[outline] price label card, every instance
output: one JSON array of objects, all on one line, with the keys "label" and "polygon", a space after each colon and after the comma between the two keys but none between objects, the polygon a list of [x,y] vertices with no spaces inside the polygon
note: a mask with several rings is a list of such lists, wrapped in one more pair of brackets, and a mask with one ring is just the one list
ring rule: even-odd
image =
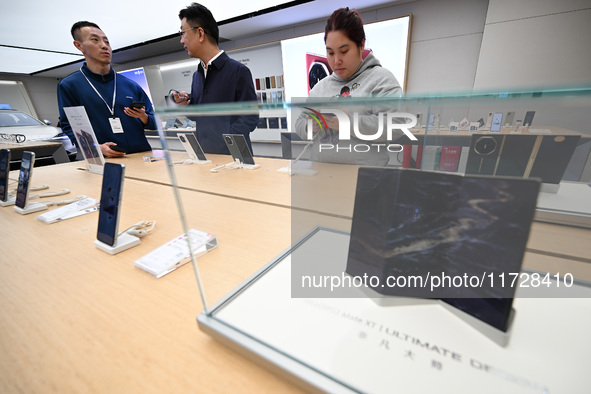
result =
[{"label": "price label card", "polygon": [[[191,255],[186,235],[182,234],[135,261],[134,262],[135,266],[142,269],[159,278],[185,264],[190,261]],[[217,246],[217,241],[214,235],[194,229],[189,229],[189,238],[194,257],[201,256]]]}]

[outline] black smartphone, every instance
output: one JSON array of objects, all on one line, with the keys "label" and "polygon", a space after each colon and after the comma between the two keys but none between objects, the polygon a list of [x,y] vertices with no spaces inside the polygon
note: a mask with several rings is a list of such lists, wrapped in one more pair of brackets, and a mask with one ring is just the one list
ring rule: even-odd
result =
[{"label": "black smartphone", "polygon": [[8,188],[10,167],[10,163],[11,153],[9,149],[2,149],[0,152],[0,201],[5,202],[8,197]]},{"label": "black smartphone", "polygon": [[255,165],[254,159],[245,138],[243,134],[223,134],[224,140],[230,152],[234,159],[238,159],[241,163],[246,164]]},{"label": "black smartphone", "polygon": [[29,194],[29,187],[32,174],[32,169],[34,165],[35,157],[35,152],[24,151],[22,156],[19,176],[16,200],[15,205],[23,210],[26,207]]},{"label": "black smartphone", "polygon": [[532,124],[535,113],[535,111],[527,111],[523,122],[523,126],[531,126]]},{"label": "black smartphone", "polygon": [[115,245],[117,238],[119,216],[120,206],[122,195],[125,166],[121,164],[107,162],[104,167],[100,203],[99,217],[97,235],[98,240],[108,245],[113,246]]},{"label": "black smartphone", "polygon": [[183,146],[189,155],[191,159],[195,160],[206,161],[207,159],[195,135],[191,133],[179,133],[177,135]]},{"label": "black smartphone", "polygon": [[112,145],[111,147],[110,145],[110,149],[118,152],[126,153],[128,152],[124,149],[116,145]]},{"label": "black smartphone", "polygon": [[132,102],[130,105],[131,108],[137,108],[139,109],[145,106],[146,103],[144,102]]}]

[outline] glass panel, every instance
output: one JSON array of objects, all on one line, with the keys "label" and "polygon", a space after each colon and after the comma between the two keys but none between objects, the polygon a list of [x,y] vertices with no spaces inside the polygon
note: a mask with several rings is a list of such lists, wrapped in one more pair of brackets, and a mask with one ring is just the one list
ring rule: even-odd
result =
[{"label": "glass panel", "polygon": [[[291,245],[316,226],[324,226],[350,232],[358,165],[400,167],[448,173],[537,178],[543,181],[535,220],[591,227],[589,154],[591,150],[591,132],[586,119],[591,103],[591,89],[442,95],[429,97],[387,97],[332,99],[311,101],[304,98],[282,103],[230,103],[157,109],[162,124],[161,137],[167,154],[172,182],[181,189],[199,190],[233,199],[236,205],[241,201],[254,201],[273,206],[290,208]],[[192,133],[201,116],[259,115],[287,117],[289,138],[282,139],[291,162],[254,157],[255,161],[262,164],[260,170],[237,169],[231,156],[211,155],[213,163],[190,165],[189,152],[176,136],[180,133]],[[348,126],[338,130],[324,127],[327,121],[335,123],[335,119]],[[181,215],[190,218],[193,207],[181,210]],[[252,274],[267,261],[261,263],[246,272]],[[317,124],[322,126],[317,134],[313,129]],[[278,172],[271,177],[268,172]],[[218,183],[223,178],[221,190]]]},{"label": "glass panel", "polygon": [[[403,168],[428,173],[538,179],[542,182],[534,220],[535,234],[530,237],[527,250],[553,250],[545,253],[560,259],[569,254],[579,263],[591,261],[588,253],[570,252],[569,245],[543,245],[555,230],[542,222],[565,224],[559,232],[572,234],[572,244],[579,246],[591,225],[591,163],[591,131],[587,119],[591,104],[591,89],[442,95],[429,97],[383,97],[312,100],[302,98],[283,103],[233,103],[157,109],[161,125],[159,133],[185,230],[196,229],[217,236],[218,248],[192,260],[205,310],[204,317],[254,343],[268,347],[330,380],[346,387],[365,391],[371,386],[351,381],[347,365],[333,366],[328,359],[316,361],[292,335],[288,344],[279,333],[291,323],[272,321],[285,318],[282,302],[291,310],[311,316],[332,311],[340,313],[349,308],[378,314],[381,309],[368,300],[368,293],[331,291],[331,297],[310,287],[305,293],[294,292],[298,285],[288,282],[310,271],[320,278],[334,274],[330,261],[347,259],[359,169],[363,167]],[[239,139],[228,139],[231,155],[205,153],[205,160],[198,157],[199,147],[189,141],[203,116],[260,115],[267,117],[286,117],[288,132],[281,135],[283,158],[253,157],[254,165]],[[434,314],[453,330],[456,323],[430,310],[418,319],[426,323]],[[589,270],[584,268],[570,276],[555,279],[589,279]],[[333,328],[356,321],[357,316],[349,315],[345,319],[331,322]],[[372,335],[372,329],[359,330],[351,325],[347,335]],[[310,326],[300,330],[292,326],[285,333],[289,335],[315,330],[311,319]],[[589,289],[581,288],[579,293],[564,292],[563,297],[588,297]],[[491,353],[502,363],[510,353],[495,350]],[[453,342],[461,351],[476,356],[477,351]],[[558,300],[548,303],[556,311],[565,311]],[[520,303],[524,311],[535,306],[528,299]],[[418,328],[406,320],[401,325],[411,331]],[[397,325],[389,313],[386,324]],[[494,340],[500,344],[508,338],[501,335]],[[405,311],[401,314],[407,320],[413,317]],[[434,341],[449,340],[438,334]],[[505,319],[512,314],[510,303]],[[487,349],[487,343],[473,349]],[[545,378],[534,373],[535,380]]]}]

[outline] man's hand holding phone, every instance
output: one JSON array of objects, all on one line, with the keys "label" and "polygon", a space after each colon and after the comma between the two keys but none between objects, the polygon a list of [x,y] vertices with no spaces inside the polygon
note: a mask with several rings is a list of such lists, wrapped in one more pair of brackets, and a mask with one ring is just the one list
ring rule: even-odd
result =
[{"label": "man's hand holding phone", "polygon": [[172,95],[173,101],[177,104],[183,106],[188,105],[190,102],[190,98],[188,93],[184,91],[178,92],[173,90]]},{"label": "man's hand holding phone", "polygon": [[145,102],[132,102],[129,107],[125,107],[124,110],[125,114],[131,117],[138,118],[145,126],[149,122],[149,118],[145,111]]},{"label": "man's hand holding phone", "polygon": [[117,147],[117,144],[113,142],[107,142],[99,145],[102,153],[106,157],[114,158],[118,157],[122,157],[127,153],[124,149]]}]

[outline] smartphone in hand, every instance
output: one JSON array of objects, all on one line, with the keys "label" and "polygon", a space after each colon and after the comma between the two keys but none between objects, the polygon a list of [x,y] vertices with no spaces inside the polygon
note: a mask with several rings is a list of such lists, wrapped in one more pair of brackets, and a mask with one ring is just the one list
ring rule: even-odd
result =
[{"label": "smartphone in hand", "polygon": [[133,102],[130,104],[130,108],[133,108],[140,109],[145,106],[146,103],[144,102]]},{"label": "smartphone in hand", "polygon": [[111,145],[109,148],[114,151],[118,152],[127,153],[127,151],[123,148],[122,148],[117,145]]}]

